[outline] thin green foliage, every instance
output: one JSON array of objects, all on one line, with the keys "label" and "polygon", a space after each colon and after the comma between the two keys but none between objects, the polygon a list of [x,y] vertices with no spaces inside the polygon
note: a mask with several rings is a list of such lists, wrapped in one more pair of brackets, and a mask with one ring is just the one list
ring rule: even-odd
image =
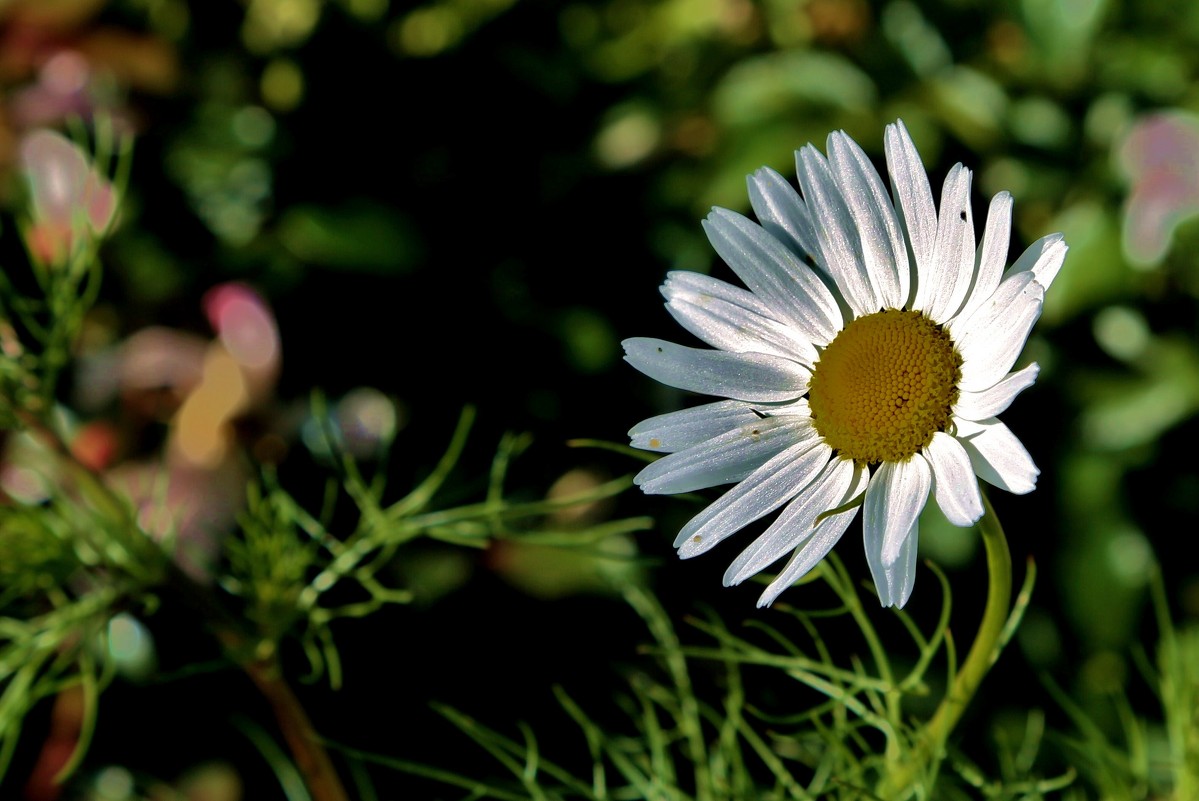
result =
[{"label": "thin green foliage", "polygon": [[[941,610],[931,631],[922,631],[910,617],[899,612],[879,621],[864,613],[862,595],[873,597],[871,587],[853,582],[843,564],[833,554],[804,581],[828,586],[833,604],[805,610],[780,603],[773,619],[754,618],[735,632],[713,613],[690,621],[691,628],[712,642],[711,646],[684,645],[663,608],[646,589],[627,587],[623,595],[649,630],[653,644],[642,650],[656,667],[634,670],[627,676],[628,692],[617,700],[627,723],[619,731],[599,722],[562,686],[554,690],[563,709],[581,732],[588,766],[587,772],[568,773],[541,750],[530,729],[521,724],[515,736],[497,731],[450,707],[437,708],[488,754],[509,778],[481,786],[453,773],[439,777],[461,787],[470,785],[478,798],[698,801],[731,801],[744,798],[843,801],[881,798],[876,789],[896,761],[930,759],[915,775],[926,777],[915,797],[934,799],[982,798],[1039,800],[1072,785],[1073,773],[1041,780],[1033,772],[1044,736],[1043,717],[1032,717],[1021,740],[1004,744],[998,755],[1002,778],[992,779],[960,753],[933,753],[922,747],[923,725],[906,702],[952,677],[957,665],[949,632],[950,589],[948,579],[936,569],[943,591]],[[1023,586],[1012,617],[1018,619],[1031,593],[1031,576]],[[947,757],[954,780],[931,781]],[[378,761],[411,773],[413,766]],[[857,646],[846,640],[847,632],[857,633]],[[896,643],[905,634],[909,647]]]},{"label": "thin green foliage", "polygon": [[1154,655],[1139,654],[1141,673],[1160,701],[1161,717],[1150,717],[1136,711],[1123,686],[1113,683],[1103,688],[1102,696],[1115,726],[1105,726],[1093,705],[1082,705],[1048,677],[1045,685],[1075,726],[1071,734],[1057,733],[1054,738],[1082,777],[1106,800],[1123,801],[1164,798],[1180,800],[1194,798],[1199,790],[1199,630],[1193,623],[1179,629],[1172,620],[1160,573],[1155,571],[1149,587],[1160,635]]},{"label": "thin green foliage", "polygon": [[4,580],[0,600],[0,777],[5,773],[26,716],[37,702],[75,686],[82,688],[83,716],[80,735],[74,751],[61,772],[65,777],[77,767],[95,728],[99,694],[113,677],[114,665],[106,644],[107,626],[113,615],[126,608],[152,608],[155,598],[145,593],[147,580],[162,577],[166,555],[160,550],[146,548],[129,534],[113,535],[121,526],[106,503],[93,503],[95,487],[83,484],[76,494],[54,493],[46,503],[35,507],[15,504],[0,507],[0,579]]},{"label": "thin green foliage", "polygon": [[1039,801],[1056,796],[1060,791],[1074,789],[1076,773],[1069,769],[1056,776],[1045,778],[1036,778],[1035,763],[1044,743],[1045,731],[1045,714],[1038,709],[1028,713],[1018,739],[1009,742],[1003,728],[997,731],[999,778],[989,778],[982,769],[957,749],[948,756],[953,769],[965,787],[957,791],[960,798],[981,798],[1008,801]]},{"label": "thin green foliage", "polygon": [[[222,587],[243,600],[257,637],[273,648],[287,632],[297,631],[309,660],[311,677],[326,673],[334,687],[340,685],[340,666],[330,625],[339,618],[363,618],[390,604],[406,604],[414,597],[408,589],[392,586],[382,577],[402,546],[424,537],[459,546],[481,548],[499,539],[517,539],[534,544],[587,549],[610,537],[648,528],[651,522],[644,518],[615,520],[572,531],[545,528],[543,522],[551,513],[609,498],[632,486],[629,477],[618,478],[571,497],[515,502],[508,499],[505,485],[511,464],[532,442],[526,435],[506,435],[501,441],[491,464],[484,501],[443,509],[430,508],[461,459],[475,415],[473,407],[464,408],[445,452],[431,472],[402,497],[389,501],[382,475],[364,476],[356,463],[347,457],[336,458],[341,481],[340,492],[327,496],[320,512],[309,512],[266,471],[260,483],[251,487],[246,510],[239,517],[241,536],[228,540],[229,573],[222,577]],[[330,528],[341,498],[351,502],[357,518],[348,534],[336,535]],[[313,404],[318,411],[324,407],[318,395]],[[340,599],[335,605],[325,602],[330,596]]]},{"label": "thin green foliage", "polygon": [[235,725],[259,753],[274,775],[287,801],[313,801],[306,787],[302,776],[286,753],[275,741],[269,732],[249,718],[240,716],[234,719]]},{"label": "thin green foliage", "polygon": [[1179,631],[1171,619],[1160,572],[1155,572],[1152,584],[1154,607],[1160,631],[1157,654],[1157,689],[1164,715],[1168,746],[1167,770],[1175,797],[1180,799],[1199,796],[1199,628],[1193,624]]},{"label": "thin green foliage", "polygon": [[112,679],[112,666],[102,646],[105,627],[120,598],[119,592],[110,588],[98,588],[74,598],[59,590],[49,591],[39,600],[48,607],[30,616],[0,618],[0,776],[6,770],[18,740],[25,717],[38,701],[79,684],[83,689],[84,713],[80,737],[74,753],[63,770],[67,773],[76,766],[91,736],[96,720],[95,710],[100,689]]}]

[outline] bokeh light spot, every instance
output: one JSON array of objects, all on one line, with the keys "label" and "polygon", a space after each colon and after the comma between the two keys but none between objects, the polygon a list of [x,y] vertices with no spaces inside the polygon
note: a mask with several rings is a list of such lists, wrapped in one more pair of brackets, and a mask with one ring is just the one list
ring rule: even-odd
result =
[{"label": "bokeh light spot", "polygon": [[190,21],[190,17],[187,3],[182,0],[158,0],[147,4],[147,14],[152,27],[162,36],[169,39],[182,39],[186,34]]},{"label": "bokeh light spot", "polygon": [[461,26],[457,16],[447,9],[434,7],[412,11],[398,23],[396,45],[402,53],[414,56],[435,56],[457,41],[461,33]]},{"label": "bokeh light spot", "polygon": [[260,92],[265,103],[276,111],[283,112],[289,111],[297,107],[303,99],[305,88],[304,76],[299,66],[291,59],[280,58],[270,61],[263,71],[260,81]]},{"label": "bokeh light spot", "polygon": [[274,136],[275,130],[274,118],[263,108],[256,106],[248,106],[238,110],[232,117],[231,122],[234,135],[244,146],[251,148],[261,148],[270,142]]},{"label": "bokeh light spot", "polygon": [[393,438],[398,428],[398,418],[396,406],[386,395],[374,388],[362,387],[351,391],[338,404],[336,414],[348,451],[355,456],[366,456],[376,452]]},{"label": "bokeh light spot", "polygon": [[560,12],[558,20],[559,28],[564,40],[576,47],[582,47],[592,44],[598,36],[601,28],[599,16],[592,7],[579,4],[574,4],[567,7]]},{"label": "bokeh light spot", "polygon": [[349,14],[364,22],[374,22],[382,18],[387,12],[389,4],[388,0],[342,0]]},{"label": "bokeh light spot", "polygon": [[231,355],[239,364],[253,369],[268,367],[277,360],[279,352],[279,336],[273,317],[265,306],[251,290],[239,284],[226,284],[212,291],[205,299],[205,310],[222,343]]},{"label": "bokeh light spot", "polygon": [[302,43],[311,34],[320,16],[321,4],[316,0],[253,0],[250,5],[242,31],[242,38],[248,49],[254,52],[265,52]]},{"label": "bokeh light spot", "polygon": [[128,676],[139,677],[147,675],[154,666],[154,649],[152,637],[144,625],[134,617],[126,613],[118,613],[108,623],[108,644],[109,652],[120,671]]},{"label": "bokeh light spot", "polygon": [[43,86],[58,95],[70,95],[86,89],[90,73],[87,61],[81,54],[70,50],[57,52],[43,65],[40,75]]},{"label": "bokeh light spot", "polygon": [[602,163],[609,167],[620,168],[632,166],[652,154],[660,141],[661,131],[658,121],[645,109],[628,109],[618,113],[598,134],[595,144],[597,156]]},{"label": "bokeh light spot", "polygon": [[1120,532],[1107,543],[1107,560],[1113,576],[1128,586],[1139,587],[1146,584],[1154,565],[1153,552],[1145,536],[1138,530],[1127,529]]},{"label": "bokeh light spot", "polygon": [[575,368],[584,373],[596,373],[608,368],[618,360],[620,350],[617,336],[608,320],[602,316],[584,308],[577,308],[571,310],[564,315],[559,328],[559,336],[565,347],[567,356]]},{"label": "bokeh light spot", "polygon": [[132,774],[125,768],[118,766],[109,766],[99,771],[96,775],[94,782],[94,790],[98,801],[124,801],[131,798],[135,787]]},{"label": "bokeh light spot", "polygon": [[1121,306],[1112,306],[1101,310],[1096,314],[1093,325],[1093,334],[1098,344],[1110,355],[1124,361],[1131,361],[1141,355],[1149,344],[1151,337],[1147,322],[1141,314],[1133,309]]}]

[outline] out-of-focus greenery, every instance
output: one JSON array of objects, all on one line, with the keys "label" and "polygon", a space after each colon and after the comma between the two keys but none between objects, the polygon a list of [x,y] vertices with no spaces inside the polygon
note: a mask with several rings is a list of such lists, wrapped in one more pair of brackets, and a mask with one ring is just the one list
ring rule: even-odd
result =
[{"label": "out-of-focus greenery", "polygon": [[[239,453],[272,466],[306,509],[321,505],[329,450],[308,403],[313,386],[327,390],[340,436],[375,459],[371,436],[354,439],[365,387],[394,414],[391,479],[414,486],[431,469],[465,402],[481,408],[477,442],[497,442],[504,430],[535,431],[526,486],[575,481],[594,487],[630,468],[626,455],[558,447],[570,437],[620,441],[629,425],[687,400],[641,377],[620,361],[619,339],[636,334],[681,339],[655,291],[669,268],[725,273],[697,224],[713,203],[746,212],[745,174],[765,164],[791,176],[794,148],[843,128],[881,164],[883,124],[902,116],[936,185],[956,160],[974,170],[976,209],[1000,189],[1015,196],[1013,250],[1059,229],[1072,248],[1024,358],[1041,362],[1040,380],[1004,416],[1043,470],[1032,496],[994,498],[1017,560],[1034,558],[1042,575],[1015,642],[996,667],[963,730],[961,763],[1001,776],[990,738],[1018,742],[1037,714],[1051,731],[1037,775],[1078,765],[1077,797],[1186,799],[1177,764],[1193,765],[1195,746],[1179,707],[1194,704],[1193,624],[1199,613],[1199,580],[1189,543],[1199,525],[1199,306],[1199,82],[1199,9],[1185,3],[1100,0],[595,0],[436,0],[418,4],[377,0],[11,0],[0,4],[0,158],[6,202],[0,257],[6,269],[20,261],[21,190],[15,171],[17,141],[29,129],[107,119],[134,138],[134,159],[121,215],[102,252],[108,269],[95,308],[79,325],[75,374],[55,386],[76,431],[100,432],[112,468],[163,452],[185,386],[106,387],[113,356],[151,326],[174,328],[172,358],[213,336],[201,297],[215,286],[241,281],[259,291],[277,318],[283,368],[235,425]],[[518,717],[544,733],[561,712],[550,685],[599,704],[642,636],[635,614],[595,589],[637,580],[633,552],[660,562],[647,579],[674,621],[707,603],[728,625],[777,613],[754,611],[755,588],[721,589],[721,560],[676,564],[667,545],[696,502],[624,496],[587,522],[654,514],[654,533],[565,556],[556,543],[497,544],[474,555],[432,546],[391,567],[415,595],[412,608],[383,611],[339,638],[347,685],[334,697],[314,689],[309,700],[322,732],[357,749],[425,763],[462,746],[425,701],[446,702],[509,736]],[[104,694],[86,777],[112,778],[111,764],[169,780],[204,761],[272,762],[263,745],[197,699],[195,677],[145,686],[125,677]],[[983,563],[976,534],[950,527],[930,508],[922,522],[922,548],[955,586],[953,630],[970,631],[983,600],[969,593]],[[216,655],[191,641],[189,620],[148,617],[163,674]],[[17,786],[35,765],[50,716],[42,706],[4,787]],[[32,520],[6,511],[0,555],[21,548]],[[218,673],[206,687],[229,710],[247,704],[240,684]],[[1179,639],[1168,640],[1147,599],[1156,576]],[[1086,761],[1061,740],[1110,744],[1122,760]],[[839,550],[853,575],[865,575],[852,528]],[[908,613],[933,621],[938,599],[917,591]],[[1,593],[17,592],[33,577],[0,566]],[[42,551],[30,558],[54,576],[70,552]],[[259,505],[233,510],[251,522],[274,511]],[[5,463],[19,462],[20,437],[7,437]],[[243,502],[244,474],[220,474]],[[485,475],[492,454],[465,453]],[[26,387],[6,361],[4,386]],[[163,728],[188,746],[164,748]]]}]

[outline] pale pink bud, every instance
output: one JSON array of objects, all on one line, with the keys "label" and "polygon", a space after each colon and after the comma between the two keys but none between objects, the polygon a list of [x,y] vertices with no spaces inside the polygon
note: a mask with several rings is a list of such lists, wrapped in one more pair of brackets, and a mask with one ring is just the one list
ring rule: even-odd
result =
[{"label": "pale pink bud", "polygon": [[92,165],[88,157],[76,144],[57,132],[40,128],[23,137],[20,146],[20,163],[30,189],[31,230],[27,241],[35,256],[49,263],[58,263],[70,256],[75,246],[105,232],[111,222],[116,210],[116,194],[112,186]]}]

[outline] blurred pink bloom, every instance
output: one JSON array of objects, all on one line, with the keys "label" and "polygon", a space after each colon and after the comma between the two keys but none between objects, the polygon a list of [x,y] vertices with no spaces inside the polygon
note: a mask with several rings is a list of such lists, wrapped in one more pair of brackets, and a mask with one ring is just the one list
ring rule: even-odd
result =
[{"label": "blurred pink bloom", "polygon": [[116,194],[113,187],[92,165],[86,154],[75,144],[58,132],[40,128],[23,137],[20,146],[20,163],[30,189],[31,227],[26,238],[34,257],[46,264],[61,264],[69,258],[77,247],[106,232],[116,211]]},{"label": "blurred pink bloom", "polygon": [[[170,425],[161,454],[112,464],[122,447],[104,428],[81,430],[78,441],[79,457],[104,468],[112,486],[132,500],[145,531],[168,542],[179,565],[198,580],[209,581],[224,536],[235,526],[249,476],[243,450],[251,443],[237,425],[251,415],[268,413],[281,365],[281,343],[275,317],[265,300],[249,286],[236,282],[217,285],[202,297],[202,307],[215,332],[213,339],[166,327],[147,327],[136,332],[116,346],[85,355],[76,378],[76,404],[98,412],[117,397],[135,429],[149,420]],[[10,484],[26,478],[25,474],[14,474]]]},{"label": "blurred pink bloom", "polygon": [[230,282],[216,286],[205,294],[202,301],[203,309],[221,345],[237,364],[243,374],[251,406],[269,396],[276,384],[281,366],[281,342],[274,316],[264,299],[248,285],[238,282]]},{"label": "blurred pink bloom", "polygon": [[1199,118],[1183,111],[1165,111],[1144,116],[1132,126],[1119,147],[1118,156],[1120,166],[1132,183],[1126,200],[1123,227],[1123,238],[1126,255],[1133,263],[1146,266],[1158,263],[1168,252],[1172,235],[1178,224],[1199,212]]},{"label": "blurred pink bloom", "polygon": [[139,330],[128,337],[120,348],[120,359],[115,371],[109,369],[109,375],[118,382],[117,390],[123,393],[167,390],[179,397],[185,396],[200,382],[205,351],[209,344],[204,338],[188,332],[160,326],[151,326]]},{"label": "blurred pink bloom", "polygon": [[[188,364],[179,378],[199,378],[189,385],[179,407],[171,418],[169,438],[161,465],[131,466],[126,476],[131,497],[140,502],[148,531],[172,532],[176,538],[176,560],[198,579],[205,579],[225,533],[232,528],[244,501],[247,473],[234,423],[272,396],[281,363],[281,345],[274,316],[264,299],[245,284],[227,282],[207,292],[201,304],[218,338],[204,347],[196,377],[196,353],[181,340],[175,346]],[[149,503],[146,480],[161,477],[164,469],[167,483],[166,506]]]},{"label": "blurred pink bloom", "polygon": [[10,110],[15,124],[21,128],[54,125],[72,116],[91,118],[93,111],[93,103],[90,90],[92,75],[90,66],[84,57],[75,50],[60,50],[46,60],[38,72],[38,79],[33,83],[13,93],[10,103]]},{"label": "blurred pink bloom", "polygon": [[128,498],[137,511],[139,523],[144,531],[168,545],[180,567],[199,582],[210,582],[224,536],[235,527],[237,515],[244,505],[246,485],[251,478],[246,465],[239,459],[229,458],[210,468],[197,466],[172,458],[168,455],[166,459],[123,462],[108,472],[107,477],[110,485]]},{"label": "blurred pink bloom", "polygon": [[137,331],[115,346],[83,354],[76,365],[74,405],[85,412],[99,412],[115,398],[119,397],[126,410],[139,418],[165,420],[176,411],[181,402],[200,382],[208,340],[193,333],[160,326],[151,326]]}]

